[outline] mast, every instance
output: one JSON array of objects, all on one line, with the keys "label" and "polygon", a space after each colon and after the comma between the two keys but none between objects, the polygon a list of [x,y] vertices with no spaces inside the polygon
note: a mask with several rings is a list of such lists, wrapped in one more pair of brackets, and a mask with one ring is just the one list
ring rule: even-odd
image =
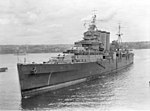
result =
[{"label": "mast", "polygon": [[[94,13],[98,10],[93,10],[93,15],[92,13],[93,17],[92,15],[92,20],[90,21],[88,30],[91,31],[97,30],[96,23],[96,13]],[[85,27],[86,22],[84,25]]]},{"label": "mast", "polygon": [[118,33],[115,35],[118,35],[118,40],[117,40],[119,45],[119,49],[122,43],[122,39],[121,36],[124,34],[121,33],[121,29],[120,22],[118,28]]},{"label": "mast", "polygon": [[92,16],[93,14],[92,19],[91,23],[94,25],[96,25],[96,11],[98,10],[93,10],[93,13]]}]

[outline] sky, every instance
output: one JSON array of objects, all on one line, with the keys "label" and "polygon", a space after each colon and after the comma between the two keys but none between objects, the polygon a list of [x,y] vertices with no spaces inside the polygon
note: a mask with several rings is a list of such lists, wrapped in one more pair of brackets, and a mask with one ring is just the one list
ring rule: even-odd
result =
[{"label": "sky", "polygon": [[109,31],[111,35],[110,36],[111,40],[117,39],[118,25],[120,22],[121,26],[121,30],[123,34],[122,41],[128,42],[139,41],[150,41],[150,0],[0,0],[0,45],[17,44],[19,45],[24,44],[72,44],[76,41],[82,40],[83,34],[88,28],[84,26],[85,20],[89,21],[94,9],[97,16],[97,26],[99,30]]}]

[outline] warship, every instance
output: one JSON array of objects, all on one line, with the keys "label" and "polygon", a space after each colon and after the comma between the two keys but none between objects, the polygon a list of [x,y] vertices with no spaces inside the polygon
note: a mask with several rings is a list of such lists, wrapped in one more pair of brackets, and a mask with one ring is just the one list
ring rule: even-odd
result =
[{"label": "warship", "polygon": [[97,78],[99,78],[103,75],[111,74],[113,72],[119,71],[133,64],[134,58],[134,54],[130,49],[126,48],[121,45],[121,37],[122,35],[120,31],[120,24],[119,27],[118,36],[118,40],[115,40],[110,43],[110,32],[99,30],[96,25],[96,14],[93,14],[91,19],[89,23],[88,22],[88,27],[87,31],[83,33],[83,39],[80,41],[75,42],[73,47],[52,58],[46,62],[38,63],[33,62],[31,63],[17,63],[17,65],[20,87],[21,95],[23,98],[26,97],[30,97],[41,93],[58,89],[77,84],[83,82],[93,80]]}]

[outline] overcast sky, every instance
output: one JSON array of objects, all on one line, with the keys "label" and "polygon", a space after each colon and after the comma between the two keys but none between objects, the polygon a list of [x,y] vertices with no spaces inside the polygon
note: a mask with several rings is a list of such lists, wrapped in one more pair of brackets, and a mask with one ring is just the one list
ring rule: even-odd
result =
[{"label": "overcast sky", "polygon": [[117,36],[115,35],[117,32],[118,23],[121,23],[122,27],[122,33],[124,34],[122,38],[123,41],[146,41],[150,40],[150,0],[0,0],[0,45],[7,44],[72,44],[76,41],[83,39],[83,33],[86,29],[83,24],[84,24],[84,20],[88,20],[89,16],[92,14],[92,10],[96,9],[97,18],[104,21],[97,21],[97,25],[100,30],[105,30],[111,32],[111,40],[117,39]]}]

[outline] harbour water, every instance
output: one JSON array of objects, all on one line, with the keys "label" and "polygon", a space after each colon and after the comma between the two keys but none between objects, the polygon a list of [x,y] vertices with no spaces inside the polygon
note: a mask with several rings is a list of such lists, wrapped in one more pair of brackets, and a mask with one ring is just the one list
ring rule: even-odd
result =
[{"label": "harbour water", "polygon": [[108,75],[95,80],[83,83],[73,86],[55,91],[44,93],[30,98],[22,99],[20,93],[18,77],[17,66],[16,68],[17,61],[22,62],[24,61],[24,58],[26,58],[26,62],[32,62],[32,61],[36,62],[47,61],[51,56],[57,55],[56,53],[42,54],[29,54],[22,56],[16,56],[12,54],[0,55],[0,67],[7,66],[9,71],[0,73],[0,110],[53,110],[57,111],[61,110],[65,111],[92,111],[90,110],[99,111],[141,111],[150,110],[150,88],[149,84],[150,78],[150,68],[149,70],[150,62],[150,49],[143,49],[141,50],[134,50],[135,56],[134,60],[134,64],[127,68],[121,71],[116,73],[112,73]]}]

